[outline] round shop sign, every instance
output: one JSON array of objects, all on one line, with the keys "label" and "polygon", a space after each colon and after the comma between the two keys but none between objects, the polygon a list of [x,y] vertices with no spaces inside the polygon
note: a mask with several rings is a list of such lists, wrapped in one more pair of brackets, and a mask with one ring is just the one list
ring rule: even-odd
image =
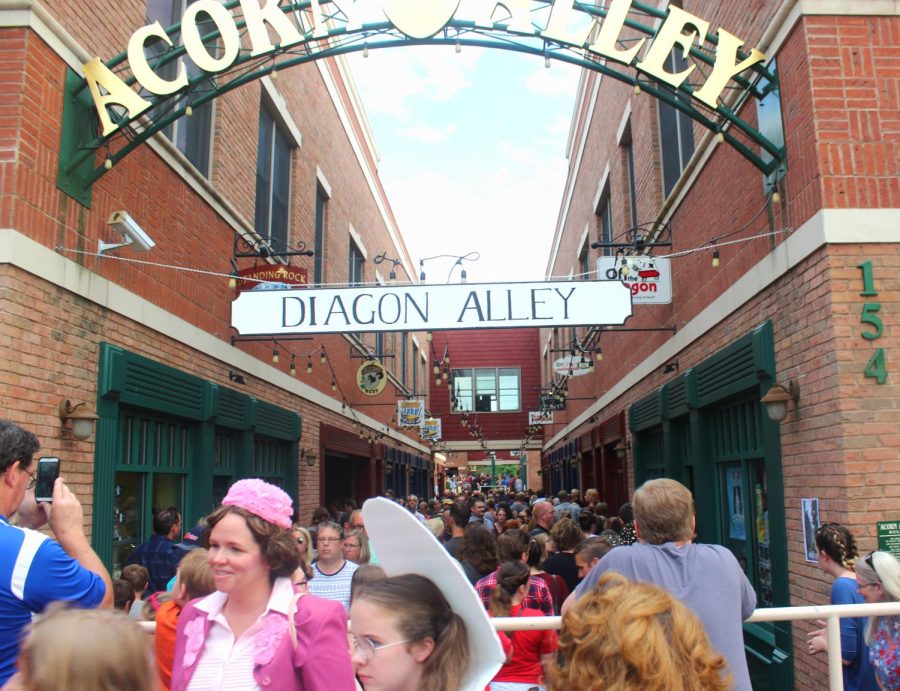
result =
[{"label": "round shop sign", "polygon": [[365,361],[359,368],[357,374],[357,384],[360,391],[364,394],[371,396],[375,396],[381,393],[384,389],[388,380],[388,376],[386,370],[382,364],[376,361]]}]

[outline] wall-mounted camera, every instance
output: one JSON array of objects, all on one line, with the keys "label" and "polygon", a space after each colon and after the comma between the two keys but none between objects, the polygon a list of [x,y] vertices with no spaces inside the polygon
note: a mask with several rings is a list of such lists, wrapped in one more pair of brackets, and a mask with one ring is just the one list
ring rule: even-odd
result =
[{"label": "wall-mounted camera", "polygon": [[131,246],[138,251],[149,251],[155,246],[155,242],[148,235],[126,211],[115,211],[110,216],[107,223],[114,231],[120,235],[123,241],[118,243],[108,243],[99,240],[99,254],[125,246]]}]

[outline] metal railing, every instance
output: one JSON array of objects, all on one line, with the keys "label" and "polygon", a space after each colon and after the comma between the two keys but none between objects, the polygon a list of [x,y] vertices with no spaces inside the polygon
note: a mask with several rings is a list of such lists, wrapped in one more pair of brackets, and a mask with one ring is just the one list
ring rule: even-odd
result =
[{"label": "metal railing", "polygon": [[[826,621],[827,654],[830,691],[843,691],[843,683],[840,635],[840,619],[848,617],[893,616],[900,616],[900,602],[851,605],[829,605],[756,609],[746,622],[802,621],[800,620],[822,620]],[[497,631],[540,630],[560,630],[562,623],[562,616],[534,617],[515,617],[491,618],[491,623]],[[155,632],[155,622],[138,622],[149,633]]]}]

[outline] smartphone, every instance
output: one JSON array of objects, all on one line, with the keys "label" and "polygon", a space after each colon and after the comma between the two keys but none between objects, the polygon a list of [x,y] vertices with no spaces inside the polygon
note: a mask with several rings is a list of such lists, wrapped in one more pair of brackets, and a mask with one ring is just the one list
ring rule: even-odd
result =
[{"label": "smartphone", "polygon": [[55,481],[59,475],[59,457],[43,457],[38,460],[36,476],[35,499],[38,502],[52,502],[53,489]]}]

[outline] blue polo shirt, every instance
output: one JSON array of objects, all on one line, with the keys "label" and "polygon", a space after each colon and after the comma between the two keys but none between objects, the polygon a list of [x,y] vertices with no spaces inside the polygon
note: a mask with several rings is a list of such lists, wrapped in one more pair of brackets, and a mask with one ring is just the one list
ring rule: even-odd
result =
[{"label": "blue polo shirt", "polygon": [[107,588],[100,576],[87,570],[65,552],[57,542],[39,532],[9,525],[5,517],[0,516],[0,687],[14,674],[23,630],[31,622],[32,614],[41,612],[53,601],[69,601],[75,606],[86,608],[96,607],[103,599]]}]

